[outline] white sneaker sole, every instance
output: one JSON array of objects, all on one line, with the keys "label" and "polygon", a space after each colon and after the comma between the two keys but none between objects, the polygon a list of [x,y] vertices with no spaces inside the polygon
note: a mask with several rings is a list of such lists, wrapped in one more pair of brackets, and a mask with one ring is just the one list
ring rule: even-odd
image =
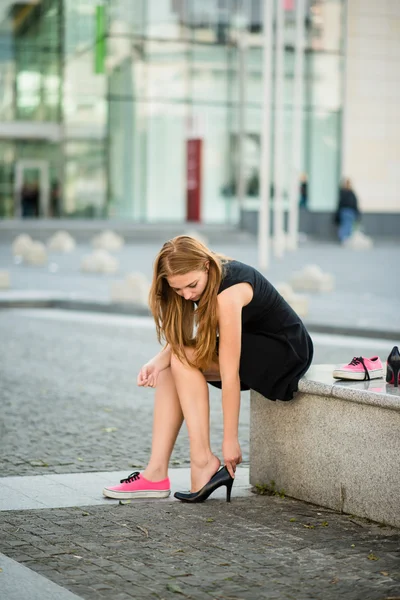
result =
[{"label": "white sneaker sole", "polygon": [[170,490],[148,491],[126,492],[120,492],[104,488],[103,491],[103,495],[108,498],[125,500],[128,499],[133,499],[156,498],[166,498],[170,496],[171,492]]},{"label": "white sneaker sole", "polygon": [[[349,371],[339,369],[333,370],[333,377],[338,379],[357,380],[365,380],[365,372],[354,373],[350,373]],[[368,371],[370,379],[374,379],[383,378],[383,369],[377,369],[375,370],[370,370]]]}]

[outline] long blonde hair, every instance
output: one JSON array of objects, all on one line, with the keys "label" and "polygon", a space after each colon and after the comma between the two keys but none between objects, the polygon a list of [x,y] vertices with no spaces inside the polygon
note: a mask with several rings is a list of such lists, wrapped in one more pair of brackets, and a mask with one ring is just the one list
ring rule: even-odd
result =
[{"label": "long blonde hair", "polygon": [[[155,259],[153,277],[149,298],[149,305],[155,321],[158,341],[165,340],[175,355],[183,362],[204,370],[216,357],[217,315],[217,296],[223,273],[223,263],[230,259],[219,254],[214,253],[198,240],[189,236],[178,236],[166,242]],[[193,301],[186,300],[172,289],[167,281],[167,277],[182,275],[194,271],[207,270],[208,267],[208,280],[196,310]],[[196,348],[194,361],[187,360],[183,350],[184,346]]]}]

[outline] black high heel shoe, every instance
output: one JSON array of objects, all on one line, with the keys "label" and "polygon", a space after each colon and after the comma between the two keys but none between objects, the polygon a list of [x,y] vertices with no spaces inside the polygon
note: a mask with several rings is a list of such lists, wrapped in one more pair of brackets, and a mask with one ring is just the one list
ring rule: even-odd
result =
[{"label": "black high heel shoe", "polygon": [[394,387],[398,387],[399,380],[400,364],[400,354],[399,349],[396,345],[392,350],[388,357],[387,361],[387,365],[386,382],[389,383],[394,384]]},{"label": "black high heel shoe", "polygon": [[184,502],[198,503],[203,502],[217,489],[222,486],[226,485],[226,501],[230,503],[232,486],[234,480],[229,473],[226,467],[221,467],[214,475],[203,487],[200,491],[192,493],[190,492],[175,492],[174,497]]}]

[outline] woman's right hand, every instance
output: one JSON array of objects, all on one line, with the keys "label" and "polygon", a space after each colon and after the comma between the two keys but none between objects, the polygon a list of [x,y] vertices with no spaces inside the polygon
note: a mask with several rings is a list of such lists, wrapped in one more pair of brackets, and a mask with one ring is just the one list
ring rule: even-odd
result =
[{"label": "woman's right hand", "polygon": [[160,372],[160,369],[154,363],[150,362],[144,365],[140,370],[137,379],[137,385],[145,387],[156,387],[157,383],[157,379]]}]

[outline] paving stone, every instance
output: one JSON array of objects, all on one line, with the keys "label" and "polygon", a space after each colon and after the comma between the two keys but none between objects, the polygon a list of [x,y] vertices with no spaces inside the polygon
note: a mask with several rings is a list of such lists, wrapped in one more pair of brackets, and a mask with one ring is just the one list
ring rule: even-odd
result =
[{"label": "paving stone", "polygon": [[[49,510],[44,509],[0,514],[0,551],[85,599],[111,598],[108,588],[112,582],[112,599],[172,599],[189,597],[193,600],[235,598],[313,600],[379,600],[400,595],[399,532],[287,499],[252,496],[246,499],[234,498],[231,507],[215,499],[194,507],[173,503],[149,503]],[[2,415],[0,423],[1,475],[11,475],[125,470],[129,473],[145,463],[149,455],[152,411],[152,391],[134,388],[137,369],[158,349],[153,330],[79,322],[42,320],[3,310],[0,314],[2,341],[0,368]],[[350,250],[340,249],[340,260],[331,262],[331,255],[322,246],[317,261],[336,276],[337,289],[320,300],[314,296],[310,305],[310,316],[328,314],[333,323],[346,304],[348,321],[398,327],[399,315],[393,279],[381,274],[385,257],[398,263],[397,248],[375,249],[368,257],[368,272]],[[100,277],[77,274],[82,250],[77,248],[75,257],[60,257],[60,271],[70,275],[56,279],[47,272],[16,265],[12,267],[13,285],[25,288],[28,282],[45,286],[55,280],[60,289],[84,288],[106,298],[106,285]],[[220,392],[211,389],[211,435],[213,447],[220,450],[221,436]],[[130,248],[119,253],[123,273],[142,265],[155,254],[148,247],[137,263]],[[244,459],[248,462],[248,395],[243,394],[240,433]],[[183,430],[171,461],[187,467],[189,455],[187,433]],[[271,280],[300,267],[301,252],[272,268]],[[347,346],[336,349],[316,348],[316,361],[326,363],[339,362],[334,353],[349,353]],[[148,528],[149,538],[135,531],[138,524]],[[374,347],[359,350],[363,355],[373,355]],[[0,502],[7,490],[0,480]],[[140,432],[135,425],[136,415],[140,414]],[[237,256],[239,251],[233,248],[225,253]],[[0,247],[0,267],[11,268],[2,260]],[[23,494],[16,497],[23,509]],[[183,595],[173,590],[174,585],[182,589]],[[254,263],[249,255],[240,259]],[[360,296],[363,300],[363,310],[360,314]],[[127,413],[132,416],[127,428]],[[82,518],[82,510],[91,513]],[[115,428],[110,434],[103,430]]]},{"label": "paving stone", "polygon": [[[126,470],[127,475],[136,469],[133,465],[145,465],[150,454],[153,394],[148,388],[135,388],[136,375],[142,365],[159,350],[154,331],[140,329],[133,335],[122,327],[115,329],[88,325],[52,322],[15,318],[10,321],[5,312],[0,312],[0,326],[6,341],[3,345],[0,366],[0,379],[2,383],[2,417],[0,427],[0,456],[6,459],[1,466],[1,475],[30,475],[50,473],[71,473],[83,470],[89,471]],[[211,416],[213,445],[219,452],[221,444],[221,410],[220,391],[211,389]],[[189,466],[188,438],[186,428],[182,428],[171,462],[178,466]],[[244,397],[241,427],[244,460],[248,458],[248,392]],[[141,430],[135,426],[135,416],[141,412]],[[132,417],[132,427],[126,427],[127,411]],[[22,509],[24,496],[19,497]],[[98,488],[100,494],[105,481]],[[31,466],[34,460],[38,466]]]},{"label": "paving stone", "polygon": [[[133,585],[141,587],[143,599],[160,597],[168,600],[179,595],[178,589],[189,598],[295,598],[335,600],[339,597],[351,600],[381,600],[400,591],[400,531],[311,506],[286,498],[252,496],[246,499],[234,498],[230,506],[218,501],[192,507],[176,503],[167,505],[160,503],[156,511],[151,503],[132,504],[128,506],[91,507],[91,520],[85,520],[74,532],[74,547],[62,540],[69,537],[77,512],[73,509],[60,509],[3,513],[0,517],[0,550],[12,558],[21,554],[18,547],[4,543],[3,528],[11,538],[30,529],[41,530],[44,540],[46,529],[52,530],[62,520],[59,543],[49,549],[50,556],[26,562],[32,570],[46,569],[46,576],[85,599],[92,599],[94,592],[104,593],[110,588],[117,594],[129,596]],[[127,543],[119,543],[123,523],[132,531],[138,523],[145,523],[150,537],[127,539]],[[92,550],[83,554],[79,548],[90,535],[92,539]],[[66,549],[75,550],[80,559],[64,554]],[[314,529],[303,527],[313,520]],[[110,532],[114,537],[110,554]],[[369,560],[372,552],[378,560]],[[329,527],[322,525],[329,517]]]}]

